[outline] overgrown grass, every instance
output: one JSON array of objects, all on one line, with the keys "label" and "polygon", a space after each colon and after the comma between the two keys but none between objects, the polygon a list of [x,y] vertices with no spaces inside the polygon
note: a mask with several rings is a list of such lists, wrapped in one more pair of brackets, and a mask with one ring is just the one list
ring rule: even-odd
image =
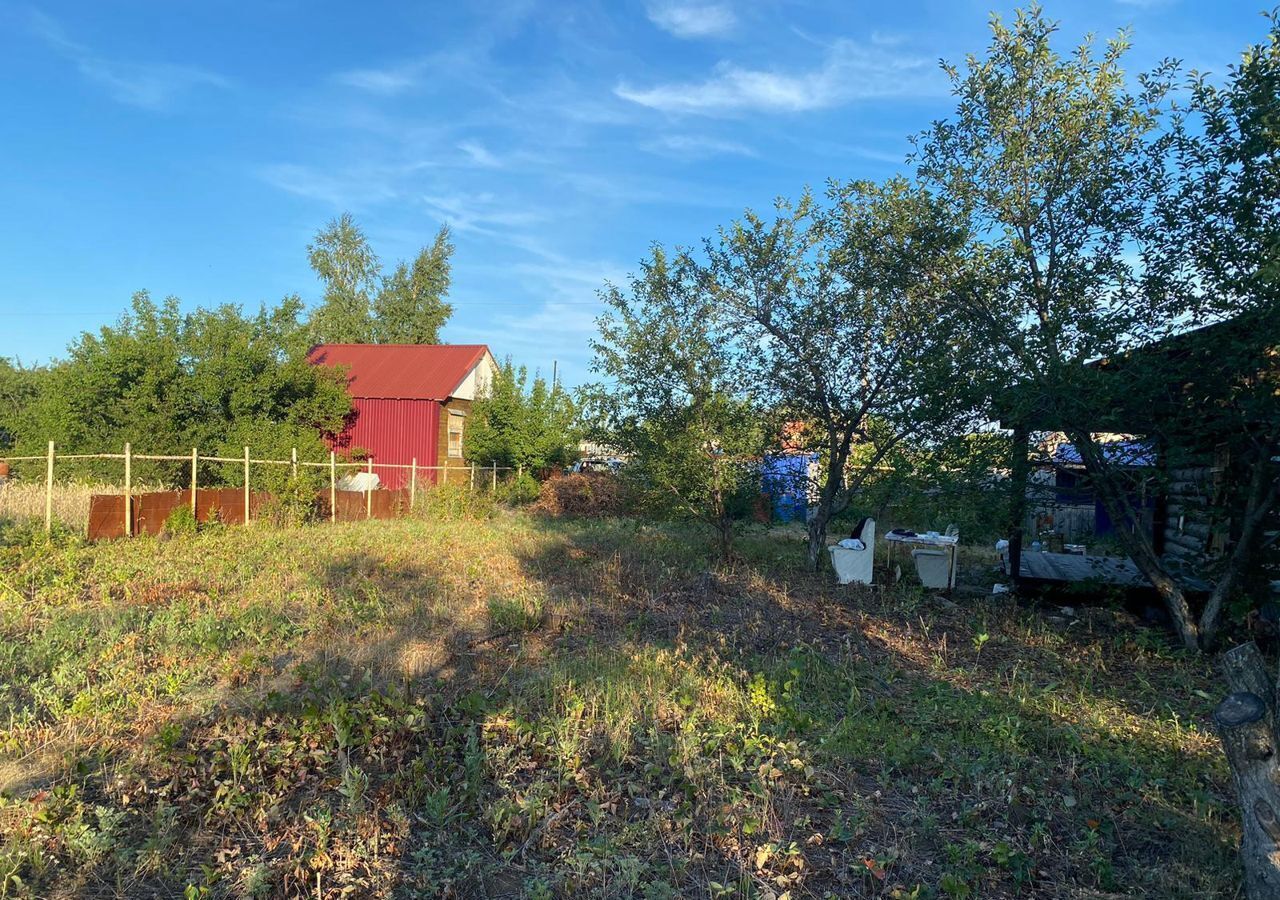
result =
[{"label": "overgrown grass", "polygon": [[1218,688],[1207,661],[1185,655],[1120,612],[1053,621],[997,597],[946,603],[913,588],[840,588],[802,571],[800,547],[779,533],[747,537],[737,566],[712,568],[701,533],[628,521],[560,522],[453,503],[443,495],[427,517],[333,526],[221,528],[186,536],[88,545],[69,535],[10,528],[0,544],[0,896],[174,896],[749,897],[1223,896],[1239,890],[1227,774],[1206,721]]}]

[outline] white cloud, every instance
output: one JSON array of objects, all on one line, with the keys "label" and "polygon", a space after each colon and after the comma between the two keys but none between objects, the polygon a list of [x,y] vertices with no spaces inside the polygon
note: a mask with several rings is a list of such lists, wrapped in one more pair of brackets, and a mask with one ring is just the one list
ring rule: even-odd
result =
[{"label": "white cloud", "polygon": [[457,144],[458,149],[462,151],[474,165],[484,168],[498,168],[503,165],[502,161],[492,153],[481,143],[474,141],[464,141]]},{"label": "white cloud", "polygon": [[[503,265],[502,274],[513,274],[537,301],[514,300],[485,294],[474,297],[460,295],[453,298],[457,308],[484,310],[483,324],[452,323],[446,327],[451,340],[487,342],[500,357],[511,354],[517,363],[524,363],[550,377],[553,360],[558,362],[561,382],[571,386],[591,379],[589,341],[597,332],[596,319],[605,308],[596,293],[608,282],[625,284],[627,269],[609,260],[577,257],[563,254],[535,235],[513,235],[509,243],[533,258]],[[495,265],[485,265],[487,272],[498,271]]]},{"label": "white cloud", "polygon": [[664,84],[641,89],[623,82],[614,89],[619,97],[662,112],[710,115],[731,115],[752,112],[798,112],[828,108],[859,100],[914,96],[934,96],[946,91],[933,60],[890,52],[883,47],[865,46],[845,39],[831,45],[821,68],[795,73],[749,69],[725,61],[717,65],[712,76],[701,82]]},{"label": "white cloud", "polygon": [[650,20],[659,27],[680,38],[694,38],[722,36],[731,31],[737,22],[736,16],[731,8],[721,3],[683,3],[678,0],[664,0],[649,5],[647,10]]},{"label": "white cloud", "polygon": [[356,210],[399,198],[400,194],[399,181],[422,166],[365,166],[354,168],[330,170],[295,164],[278,164],[261,167],[257,173],[259,177],[276,188],[296,195],[328,204],[336,209]]},{"label": "white cloud", "polygon": [[418,61],[398,66],[378,69],[372,68],[347,70],[336,74],[332,77],[337,83],[373,93],[387,95],[397,94],[417,86],[426,66],[424,62]]},{"label": "white cloud", "polygon": [[456,231],[493,235],[508,229],[529,227],[546,221],[544,215],[522,206],[509,198],[501,198],[488,192],[474,194],[459,193],[427,195],[421,198],[435,216],[445,220]]},{"label": "white cloud", "polygon": [[57,21],[35,10],[30,13],[30,29],[58,54],[74,64],[82,76],[104,88],[113,99],[126,104],[157,111],[171,108],[176,98],[194,88],[203,87],[227,88],[231,81],[216,73],[199,67],[186,65],[113,60],[98,55],[84,45],[70,39]]},{"label": "white cloud", "polygon": [[753,157],[757,155],[753,149],[739,142],[695,135],[678,135],[665,135],[642,145],[643,149],[655,154],[689,160],[704,159],[717,156],[736,156]]}]

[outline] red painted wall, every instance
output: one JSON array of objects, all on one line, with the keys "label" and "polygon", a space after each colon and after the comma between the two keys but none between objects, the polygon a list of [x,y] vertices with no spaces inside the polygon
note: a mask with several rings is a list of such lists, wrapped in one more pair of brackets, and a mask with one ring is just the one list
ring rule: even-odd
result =
[{"label": "red painted wall", "polygon": [[[379,463],[408,465],[415,457],[419,466],[437,466],[437,448],[441,403],[432,400],[357,398],[353,400],[354,416],[333,445],[340,454],[359,447],[369,451],[373,458],[373,469],[384,487],[394,489],[408,486],[411,472],[407,469],[379,468]],[[420,473],[419,482],[435,481],[435,474]]]}]

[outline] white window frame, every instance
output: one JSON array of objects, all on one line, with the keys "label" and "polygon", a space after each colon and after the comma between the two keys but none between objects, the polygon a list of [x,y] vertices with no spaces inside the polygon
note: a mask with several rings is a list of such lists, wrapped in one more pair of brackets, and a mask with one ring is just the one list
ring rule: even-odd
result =
[{"label": "white window frame", "polygon": [[[460,459],[464,456],[463,452],[464,430],[466,416],[465,412],[449,410],[449,417],[447,423],[447,459]],[[453,440],[455,419],[457,423],[457,431],[458,439],[456,451]]]}]

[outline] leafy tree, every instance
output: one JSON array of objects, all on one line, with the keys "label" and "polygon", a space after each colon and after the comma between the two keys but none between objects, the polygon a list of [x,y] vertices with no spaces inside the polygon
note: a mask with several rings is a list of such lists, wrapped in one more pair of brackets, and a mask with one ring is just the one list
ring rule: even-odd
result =
[{"label": "leafy tree", "polygon": [[363,231],[357,226],[349,212],[330,222],[317,233],[314,243],[308,246],[308,260],[325,287],[322,304],[312,313],[311,323],[315,343],[369,343],[374,337],[372,316],[373,306],[372,297],[380,277],[380,263]]},{"label": "leafy tree", "polygon": [[[1110,464],[1095,432],[1125,430],[1103,427],[1099,414],[1122,389],[1129,397],[1158,389],[1159,378],[1108,380],[1090,360],[1113,356],[1171,334],[1190,312],[1177,293],[1144,290],[1135,257],[1144,251],[1145,227],[1152,215],[1151,188],[1158,186],[1159,137],[1170,73],[1167,67],[1139,79],[1137,92],[1129,90],[1121,64],[1128,42],[1122,33],[1097,54],[1089,41],[1064,58],[1051,45],[1056,28],[1035,5],[1007,26],[996,16],[992,21],[992,40],[985,58],[970,57],[965,68],[946,66],[958,103],[953,117],[939,122],[917,140],[920,173],[984,240],[982,251],[993,276],[988,289],[970,305],[974,331],[998,350],[1000,376],[1021,388],[1004,413],[1009,420],[1056,422],[1077,447],[1099,495],[1116,522],[1138,520],[1119,467]],[[1187,645],[1197,644],[1184,590],[1163,568],[1143,529],[1120,528],[1117,535],[1138,566],[1161,593]]]},{"label": "leafy tree", "polygon": [[445,299],[451,282],[450,261],[454,249],[447,226],[441,228],[431,246],[422,249],[411,265],[403,261],[387,276],[369,241],[348,212],[323,227],[307,250],[310,264],[325,286],[323,301],[311,315],[312,340],[317,343],[402,343],[431,344],[439,342],[439,332],[453,311]]},{"label": "leafy tree", "polygon": [[[183,314],[175,297],[158,306],[142,291],[117,325],[84,334],[70,346],[67,360],[48,371],[38,398],[19,416],[19,445],[24,453],[41,452],[46,441],[53,439],[67,452],[96,453],[130,442],[138,453],[173,454],[194,446],[218,455],[237,456],[245,444],[254,448],[255,455],[286,459],[293,446],[305,457],[318,460],[327,455],[320,432],[339,430],[351,404],[339,372],[307,363],[307,330],[300,317],[303,307],[297,296],[247,317],[235,305]],[[138,474],[184,484],[189,470],[184,463],[141,465]],[[87,467],[100,477],[119,478],[118,462]],[[222,480],[225,474],[212,467],[206,477]]]},{"label": "leafy tree", "polygon": [[715,528],[722,557],[731,556],[736,525],[748,516],[759,490],[759,458],[766,444],[762,415],[738,375],[735,337],[698,264],[684,251],[671,258],[658,246],[625,291],[610,285],[601,294],[610,311],[599,319],[599,338],[592,342],[595,357],[592,368],[606,380],[583,390],[596,437],[616,448],[629,459],[624,471],[642,505],[654,512],[704,522]]},{"label": "leafy tree", "polygon": [[881,518],[891,509],[896,521],[913,523],[913,527],[942,530],[953,524],[967,540],[993,541],[1004,535],[1008,520],[1008,493],[1006,480],[994,475],[1008,465],[1010,443],[1007,432],[984,430],[925,445],[902,441],[884,458],[883,463],[865,482],[859,501]]},{"label": "leafy tree", "polygon": [[1266,40],[1247,49],[1221,86],[1193,72],[1189,108],[1172,131],[1168,166],[1158,172],[1165,179],[1150,234],[1154,251],[1148,255],[1148,291],[1190,298],[1185,305],[1215,319],[1230,319],[1229,325],[1202,332],[1183,352],[1170,358],[1172,382],[1181,386],[1179,402],[1163,425],[1185,436],[1200,431],[1230,437],[1237,477],[1228,485],[1239,528],[1199,620],[1200,644],[1212,645],[1224,605],[1238,589],[1256,558],[1267,518],[1280,506],[1280,363],[1280,159],[1280,125],[1276,116],[1280,93],[1280,20],[1272,13]]},{"label": "leafy tree", "polygon": [[452,306],[445,301],[451,281],[450,262],[454,249],[448,227],[444,226],[439,230],[432,245],[421,250],[411,266],[401,261],[391,275],[384,278],[373,304],[374,314],[373,336],[376,343],[439,344],[439,333],[452,313]]},{"label": "leafy tree", "polygon": [[468,427],[467,453],[472,462],[482,465],[495,464],[511,468],[520,467],[533,472],[570,463],[576,455],[578,442],[577,411],[572,398],[557,384],[549,385],[541,375],[535,374],[531,385],[526,367],[517,367],[509,357],[500,368],[490,387],[489,393],[475,402]]},{"label": "leafy tree", "polygon": [[6,450],[14,445],[18,438],[19,422],[27,409],[36,399],[47,370],[42,367],[25,367],[19,362],[0,357],[0,450]]},{"label": "leafy tree", "polygon": [[921,443],[940,440],[958,430],[975,406],[970,375],[959,376],[972,353],[958,329],[953,299],[969,281],[961,254],[966,234],[940,204],[902,179],[879,185],[863,182],[830,185],[825,207],[807,194],[795,206],[780,201],[777,216],[771,223],[751,213],[705,245],[710,262],[709,300],[736,335],[735,363],[771,406],[816,426],[822,469],[809,524],[808,562],[816,570],[825,547],[828,524],[897,445],[909,438]]}]

